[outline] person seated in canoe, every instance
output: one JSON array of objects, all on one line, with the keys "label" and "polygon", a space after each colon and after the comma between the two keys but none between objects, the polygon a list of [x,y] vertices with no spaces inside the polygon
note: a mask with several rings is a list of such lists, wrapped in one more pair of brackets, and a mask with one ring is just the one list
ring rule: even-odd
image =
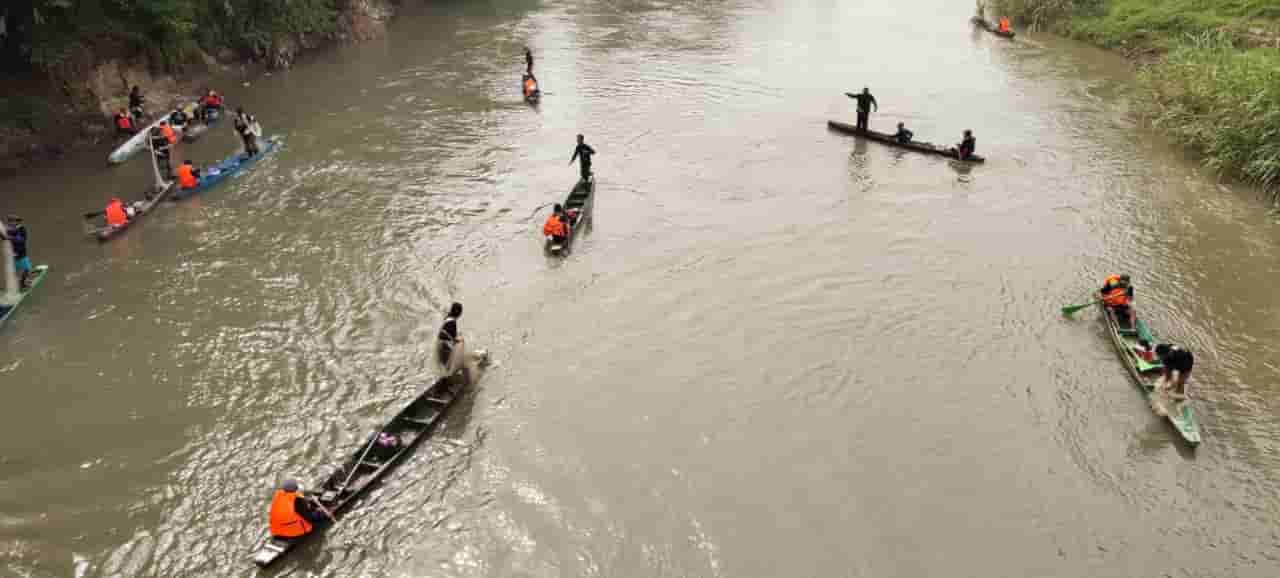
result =
[{"label": "person seated in canoe", "polygon": [[1194,365],[1194,355],[1189,351],[1175,344],[1163,343],[1155,346],[1155,353],[1163,365],[1163,374],[1157,385],[1158,389],[1168,394],[1173,399],[1179,401],[1187,398],[1186,384]]},{"label": "person seated in canoe", "polygon": [[219,117],[224,105],[224,98],[214,90],[210,89],[200,100],[200,115],[202,120],[207,123],[217,119]]},{"label": "person seated in canoe", "polygon": [[1134,320],[1134,314],[1132,308],[1132,303],[1134,292],[1129,275],[1125,274],[1121,275],[1113,274],[1105,278],[1103,287],[1099,291],[1100,297],[1107,309],[1113,314],[1122,327],[1132,327]]},{"label": "person seated in canoe", "polygon": [[536,80],[530,73],[523,76],[523,93],[525,98],[531,98],[538,95],[539,93]]},{"label": "person seated in canoe", "polygon": [[126,225],[132,216],[130,208],[126,206],[120,198],[116,197],[112,197],[108,203],[104,212],[106,225],[112,227],[121,227]]},{"label": "person seated in canoe", "polygon": [[1006,16],[1000,16],[998,24],[998,28],[999,32],[1007,34],[1011,32],[1011,26],[1010,19]]},{"label": "person seated in canoe", "polygon": [[913,138],[913,132],[905,128],[905,124],[902,122],[897,123],[897,132],[893,135],[896,141],[900,143],[909,143]]},{"label": "person seated in canoe", "polygon": [[6,241],[10,243],[12,248],[15,271],[19,278],[19,291],[29,291],[32,274],[32,268],[28,253],[28,233],[23,218],[17,215],[9,215],[6,221],[4,229],[0,231],[0,242]]},{"label": "person seated in canoe", "polygon": [[176,173],[180,188],[184,190],[193,190],[199,187],[201,175],[199,169],[194,166],[191,160],[183,160],[183,164],[179,166]]},{"label": "person seated in canoe", "polygon": [[315,524],[331,516],[315,500],[302,492],[297,481],[288,478],[274,494],[269,512],[269,526],[271,535],[276,538],[291,539],[303,537],[313,531]]},{"label": "person seated in canoe", "polygon": [[976,153],[976,140],[971,130],[966,129],[963,133],[962,140],[956,147],[949,149],[950,153],[955,155],[958,160],[968,160]]},{"label": "person seated in canoe", "polygon": [[460,303],[454,302],[438,334],[437,357],[440,365],[448,367],[453,356],[454,350],[465,342],[458,332],[457,321],[461,316],[463,308]]},{"label": "person seated in canoe", "polygon": [[136,131],[133,120],[126,109],[121,109],[114,117],[114,122],[118,135],[123,136],[132,136]]},{"label": "person seated in canoe", "polygon": [[183,127],[187,125],[190,119],[184,110],[180,108],[176,108],[169,116],[168,120],[170,125],[177,127]]},{"label": "person seated in canoe", "polygon": [[549,216],[546,221],[543,228],[543,233],[552,243],[563,244],[569,233],[569,223],[564,213],[563,207],[559,204],[555,204],[553,212]]}]

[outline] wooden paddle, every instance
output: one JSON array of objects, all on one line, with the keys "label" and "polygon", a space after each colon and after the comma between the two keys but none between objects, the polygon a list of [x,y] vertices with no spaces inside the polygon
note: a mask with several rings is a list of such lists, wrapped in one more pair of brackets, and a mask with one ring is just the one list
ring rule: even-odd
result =
[{"label": "wooden paddle", "polygon": [[1068,306],[1061,309],[1062,315],[1066,317],[1069,317],[1075,313],[1083,309],[1097,304],[1101,302],[1101,300],[1096,300],[1085,304]]},{"label": "wooden paddle", "polygon": [[337,521],[335,515],[319,501],[319,499],[314,496],[308,496],[309,501],[314,505],[328,517],[332,522],[336,523]]},{"label": "wooden paddle", "polygon": [[84,219],[90,219],[103,216],[105,215],[105,209],[100,211],[90,212],[84,214]]}]

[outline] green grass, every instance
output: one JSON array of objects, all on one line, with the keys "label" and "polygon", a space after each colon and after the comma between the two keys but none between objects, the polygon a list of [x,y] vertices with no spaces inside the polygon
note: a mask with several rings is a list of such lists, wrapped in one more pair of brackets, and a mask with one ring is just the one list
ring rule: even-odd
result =
[{"label": "green grass", "polygon": [[1047,29],[1136,56],[1145,63],[1140,78],[1149,118],[1184,144],[1203,152],[1205,164],[1224,175],[1235,176],[1259,184],[1280,199],[1280,48],[1280,0],[993,0],[993,7],[1025,26]]}]

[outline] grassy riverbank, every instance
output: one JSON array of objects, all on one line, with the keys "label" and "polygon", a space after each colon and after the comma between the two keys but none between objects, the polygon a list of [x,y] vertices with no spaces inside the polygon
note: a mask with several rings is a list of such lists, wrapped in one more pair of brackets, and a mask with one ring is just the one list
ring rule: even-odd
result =
[{"label": "grassy riverbank", "polygon": [[1151,120],[1181,141],[1205,154],[1205,163],[1225,175],[1235,176],[1259,184],[1274,195],[1280,194],[1280,4],[1273,0],[997,0],[992,7],[1026,26],[1045,29],[1124,52],[1142,63],[1141,82]]}]

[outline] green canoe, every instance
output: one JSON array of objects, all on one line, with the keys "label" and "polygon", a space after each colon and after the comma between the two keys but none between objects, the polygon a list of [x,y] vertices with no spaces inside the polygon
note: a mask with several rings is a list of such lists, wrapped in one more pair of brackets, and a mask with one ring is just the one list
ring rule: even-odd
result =
[{"label": "green canoe", "polygon": [[[1158,359],[1149,362],[1137,355],[1138,339],[1145,340],[1154,347],[1158,342],[1144,322],[1137,318],[1133,328],[1121,328],[1113,315],[1099,302],[1103,317],[1107,324],[1109,334],[1124,365],[1149,402],[1156,396],[1155,387],[1162,373],[1162,365]],[[1169,409],[1167,418],[1185,441],[1194,447],[1202,441],[1198,424],[1189,400],[1178,403],[1161,399],[1160,401]]]},{"label": "green canoe", "polygon": [[48,265],[40,265],[33,268],[35,275],[31,282],[30,286],[27,290],[19,292],[17,301],[12,306],[0,305],[0,327],[4,324],[13,312],[20,306],[30,293],[31,293],[38,287],[45,277],[48,269]]}]

